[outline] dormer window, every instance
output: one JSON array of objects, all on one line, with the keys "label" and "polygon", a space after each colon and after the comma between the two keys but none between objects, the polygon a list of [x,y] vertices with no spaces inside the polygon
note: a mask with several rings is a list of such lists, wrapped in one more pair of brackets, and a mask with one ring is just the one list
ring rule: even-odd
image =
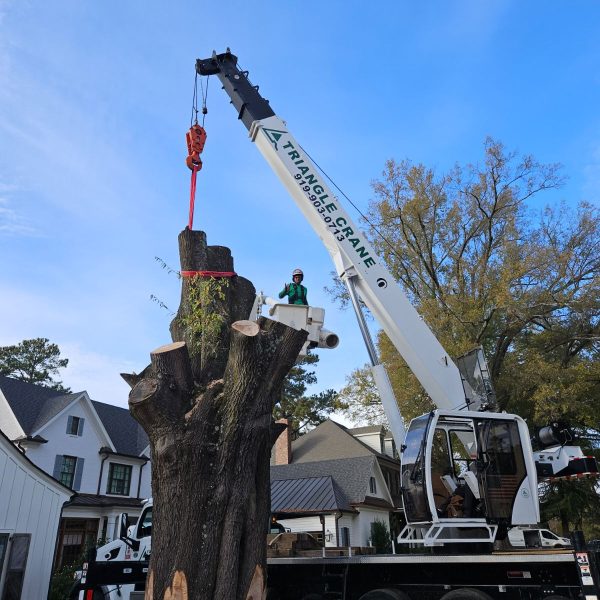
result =
[{"label": "dormer window", "polygon": [[378,493],[377,492],[376,480],[375,477],[370,477],[369,482],[369,487],[370,493],[374,494]]},{"label": "dormer window", "polygon": [[82,436],[83,429],[84,419],[79,417],[73,416],[68,416],[67,427],[66,433],[69,435]]}]

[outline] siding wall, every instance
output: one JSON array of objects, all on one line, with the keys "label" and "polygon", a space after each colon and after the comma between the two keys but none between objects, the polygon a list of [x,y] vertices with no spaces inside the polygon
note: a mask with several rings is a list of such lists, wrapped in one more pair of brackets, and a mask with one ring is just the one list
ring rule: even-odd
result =
[{"label": "siding wall", "polygon": [[380,510],[369,508],[361,507],[356,526],[356,531],[360,539],[360,543],[355,545],[367,546],[369,545],[369,541],[371,537],[371,523],[377,520],[383,521],[389,529],[389,512],[386,510]]},{"label": "siding wall", "polygon": [[[289,519],[281,519],[277,521],[284,527],[294,533],[307,532],[322,532],[322,527],[319,516],[313,517],[304,517]],[[336,538],[336,524],[334,515],[325,515],[325,528],[326,536],[329,531],[331,534],[331,541],[326,541],[325,545],[333,547],[337,545]]]},{"label": "siding wall", "polygon": [[[70,496],[69,492],[33,467],[4,436],[0,436],[0,532],[12,534],[31,534],[22,592],[22,599],[43,599],[47,595],[61,507]],[[2,592],[3,574],[0,574],[0,597]]]}]

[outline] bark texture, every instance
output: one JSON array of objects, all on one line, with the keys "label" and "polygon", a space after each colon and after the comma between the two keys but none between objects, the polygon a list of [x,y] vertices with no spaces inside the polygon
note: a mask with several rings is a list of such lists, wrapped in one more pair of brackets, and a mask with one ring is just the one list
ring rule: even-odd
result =
[{"label": "bark texture", "polygon": [[[133,387],[129,399],[130,410],[150,437],[152,464],[152,485],[154,502],[152,548],[146,599],[188,598],[192,600],[258,600],[264,596],[266,565],[266,534],[270,516],[270,490],[269,461],[271,447],[280,430],[273,422],[272,411],[284,378],[293,365],[307,335],[264,317],[256,323],[246,321],[254,299],[254,286],[239,276],[230,280],[225,293],[205,303],[224,317],[215,346],[213,333],[209,344],[200,330],[192,336],[188,330],[192,280],[183,278],[181,306],[170,328],[174,342],[152,351],[150,366],[139,376],[124,376]],[[233,263],[228,248],[206,245],[206,234],[186,229],[179,237],[182,270],[232,271]]]}]

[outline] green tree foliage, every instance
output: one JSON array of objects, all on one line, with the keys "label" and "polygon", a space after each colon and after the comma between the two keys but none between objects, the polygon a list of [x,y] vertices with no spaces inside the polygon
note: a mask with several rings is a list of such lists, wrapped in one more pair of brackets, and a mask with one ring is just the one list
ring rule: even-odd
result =
[{"label": "green tree foliage", "polygon": [[355,369],[346,379],[346,384],[339,393],[339,400],[348,406],[344,411],[349,420],[358,425],[364,426],[369,425],[387,425],[387,420],[380,399],[378,391],[369,366],[365,365],[363,368]]},{"label": "green tree foliage", "polygon": [[70,393],[69,389],[64,387],[61,381],[56,380],[52,377],[58,374],[59,369],[67,367],[68,359],[60,357],[60,350],[58,345],[49,342],[48,338],[36,338],[23,341],[16,345],[0,347],[0,374],[20,380],[50,388],[65,393]]},{"label": "green tree foliage", "polygon": [[591,539],[600,535],[600,502],[598,501],[597,480],[593,479],[583,479],[573,481],[557,480],[545,483],[541,487],[540,507],[542,521],[548,521],[555,519],[561,523],[562,535],[568,536],[570,531],[583,529],[587,539]]},{"label": "green tree foliage", "polygon": [[377,554],[387,554],[392,552],[392,542],[390,533],[387,523],[378,519],[371,523],[371,543],[375,548]]},{"label": "green tree foliage", "polygon": [[280,402],[275,407],[274,415],[276,419],[285,418],[290,420],[292,431],[298,432],[307,427],[311,428],[326,420],[331,412],[347,408],[346,404],[339,399],[337,394],[332,388],[317,394],[306,395],[308,386],[316,383],[317,379],[314,371],[310,371],[306,368],[318,363],[319,359],[317,355],[309,353],[305,356],[299,358],[296,364],[285,379]]},{"label": "green tree foliage", "polygon": [[[597,208],[582,202],[574,211],[562,206],[544,209],[538,217],[531,207],[543,191],[556,189],[563,183],[558,165],[543,165],[533,158],[506,151],[501,143],[488,138],[484,146],[484,162],[480,165],[457,166],[445,174],[408,162],[388,161],[382,178],[372,183],[375,195],[368,216],[375,248],[448,352],[456,357],[482,344],[488,359],[501,410],[509,410],[539,422],[562,418],[587,428],[598,429],[597,400],[600,390],[599,336],[600,320],[600,217]],[[379,339],[380,351],[406,418],[426,411],[431,406],[427,397],[384,334]],[[375,227],[385,240],[374,233]]]},{"label": "green tree foliage", "polygon": [[[489,138],[485,141],[483,162],[478,165],[456,166],[444,175],[422,165],[389,160],[381,178],[373,182],[374,197],[368,215],[371,239],[378,253],[447,351],[456,357],[480,345],[485,349],[500,408],[527,418],[530,425],[544,425],[553,420],[567,420],[582,433],[597,433],[600,429],[598,416],[600,389],[600,215],[598,208],[583,202],[573,209],[561,205],[539,209],[542,193],[559,188],[563,181],[558,164],[543,165],[531,157],[508,152],[501,143]],[[378,346],[405,419],[427,412],[433,405],[385,334],[379,334]],[[581,513],[575,506],[585,487],[583,483],[570,500],[556,491],[545,497],[545,509],[573,525],[581,521]],[[369,401],[370,393],[359,372],[352,375],[350,385],[362,391],[361,402]],[[598,505],[598,496],[592,492],[590,503]]]}]

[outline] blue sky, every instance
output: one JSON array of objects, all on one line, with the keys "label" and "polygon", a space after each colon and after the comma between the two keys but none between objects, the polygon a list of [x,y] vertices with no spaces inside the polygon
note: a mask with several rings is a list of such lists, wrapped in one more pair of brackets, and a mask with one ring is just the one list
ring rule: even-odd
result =
[{"label": "blue sky", "polygon": [[[245,2],[29,0],[0,0],[0,346],[35,337],[50,337],[71,361],[61,378],[75,390],[86,389],[95,400],[126,406],[128,389],[117,373],[143,369],[152,349],[169,341],[169,314],[149,299],[152,293],[175,311],[179,300],[179,281],[158,266],[155,255],[177,268],[177,235],[187,222],[189,184],[184,133],[189,126],[195,60],[229,47],[296,138],[363,211],[372,197],[370,182],[379,176],[387,158],[409,158],[443,170],[458,162],[478,162],[487,134],[544,162],[562,162],[569,182],[546,202],[600,200],[600,5],[595,1],[434,1],[424,2],[286,1]],[[228,246],[234,255],[236,271],[270,295],[276,294],[295,266],[304,268],[311,303],[327,308],[327,327],[341,334],[340,348],[321,354],[318,388],[341,387],[350,371],[368,361],[352,314],[334,308],[324,290],[333,268],[327,253],[254,146],[214,77],[209,84],[204,167],[199,176],[194,226],[207,232],[209,243]]]}]

